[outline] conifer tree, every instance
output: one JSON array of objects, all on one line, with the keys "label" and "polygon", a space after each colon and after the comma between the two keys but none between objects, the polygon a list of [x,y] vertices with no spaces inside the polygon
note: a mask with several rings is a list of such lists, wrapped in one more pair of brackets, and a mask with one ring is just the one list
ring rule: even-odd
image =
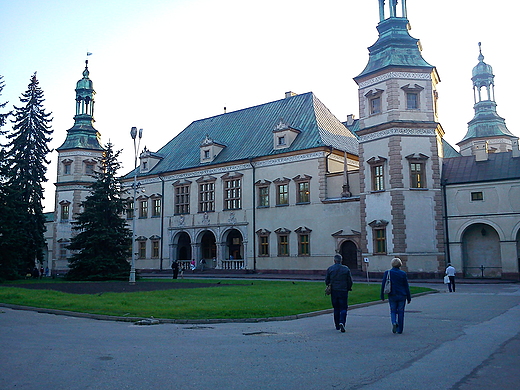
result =
[{"label": "conifer tree", "polygon": [[69,271],[66,277],[73,280],[98,280],[125,279],[129,278],[130,266],[128,259],[131,254],[131,234],[122,215],[124,209],[123,194],[127,191],[123,190],[121,178],[117,177],[117,171],[121,165],[117,160],[121,151],[114,152],[112,143],[107,143],[94,175],[97,180],[90,186],[90,193],[82,203],[83,211],[77,215],[73,224],[73,228],[78,234],[72,238],[68,249],[76,252],[69,259]]},{"label": "conifer tree", "polygon": [[[11,279],[16,279],[19,275],[16,271],[18,267],[13,262],[16,258],[16,219],[15,204],[17,197],[7,183],[9,179],[8,161],[4,147],[0,144],[0,280]],[[0,135],[3,135],[7,132],[2,128],[5,124],[10,113],[0,113]],[[0,97],[5,85],[3,80],[3,76],[0,75]],[[0,109],[4,109],[8,102],[0,103]]]},{"label": "conifer tree", "polygon": [[13,228],[11,238],[15,257],[10,258],[10,273],[22,275],[34,267],[36,261],[43,263],[43,251],[45,244],[45,220],[42,203],[43,198],[43,183],[47,181],[45,176],[49,162],[46,158],[50,151],[48,144],[51,140],[52,129],[50,124],[52,119],[43,106],[44,94],[34,73],[30,80],[27,91],[20,96],[21,107],[14,106],[12,131],[8,132],[6,136],[8,141],[5,152],[5,160],[3,168],[7,197],[10,201],[10,212],[6,217],[14,217],[10,224]]}]

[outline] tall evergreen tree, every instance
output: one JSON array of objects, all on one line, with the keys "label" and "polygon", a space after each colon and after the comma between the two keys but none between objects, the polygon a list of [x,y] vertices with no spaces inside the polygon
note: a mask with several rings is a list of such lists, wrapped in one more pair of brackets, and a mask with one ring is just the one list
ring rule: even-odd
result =
[{"label": "tall evergreen tree", "polygon": [[[3,145],[0,145],[0,280],[9,279],[14,279],[18,277],[17,267],[15,259],[17,254],[16,245],[16,221],[17,221],[15,204],[17,200],[17,196],[7,184],[9,180],[8,159]],[[0,135],[4,135],[6,131],[2,129],[11,113],[0,113]],[[3,76],[0,75],[0,97],[5,85],[3,80]],[[0,109],[4,109],[8,102],[0,103]]]},{"label": "tall evergreen tree", "polygon": [[6,160],[4,168],[5,172],[6,185],[13,204],[15,220],[13,221],[15,228],[13,239],[16,256],[10,260],[13,268],[9,271],[21,275],[34,266],[35,261],[42,262],[43,258],[45,223],[42,204],[43,196],[43,183],[47,181],[45,176],[49,162],[46,158],[50,150],[47,143],[51,141],[51,113],[46,113],[43,105],[44,95],[35,74],[30,79],[27,91],[20,96],[21,107],[14,106],[13,128],[6,136],[8,141],[5,153]]},{"label": "tall evergreen tree", "polygon": [[83,212],[77,215],[73,224],[73,229],[79,233],[72,238],[68,249],[76,251],[69,259],[69,270],[67,277],[73,280],[98,280],[125,279],[129,278],[130,266],[128,259],[131,254],[131,233],[122,217],[124,207],[123,194],[127,191],[123,190],[121,178],[117,177],[117,171],[121,166],[118,158],[121,151],[114,152],[112,143],[108,143],[99,161],[99,167],[94,174],[97,180],[90,186],[90,194],[82,204]]}]

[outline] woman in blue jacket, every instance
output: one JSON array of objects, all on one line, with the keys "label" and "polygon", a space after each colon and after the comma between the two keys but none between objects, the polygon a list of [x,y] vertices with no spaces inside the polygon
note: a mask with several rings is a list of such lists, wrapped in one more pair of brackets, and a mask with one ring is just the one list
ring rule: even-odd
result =
[{"label": "woman in blue jacket", "polygon": [[381,298],[384,302],[384,289],[387,278],[390,278],[391,284],[391,290],[388,296],[392,326],[392,332],[402,334],[404,327],[404,315],[406,302],[411,303],[411,296],[406,273],[400,269],[402,262],[399,258],[393,258],[391,262],[392,269],[385,271],[381,287]]}]

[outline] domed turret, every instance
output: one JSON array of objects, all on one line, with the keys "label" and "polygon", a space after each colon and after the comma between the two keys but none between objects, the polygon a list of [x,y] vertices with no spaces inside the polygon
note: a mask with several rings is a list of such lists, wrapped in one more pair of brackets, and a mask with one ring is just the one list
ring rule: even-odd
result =
[{"label": "domed turret", "polygon": [[511,150],[511,142],[515,137],[508,129],[504,119],[497,114],[494,90],[494,76],[492,67],[484,62],[484,56],[482,53],[481,43],[479,41],[479,54],[478,58],[479,62],[472,70],[472,76],[474,95],[474,103],[475,116],[468,124],[468,130],[464,138],[458,144],[462,155],[472,155],[475,143],[479,141],[486,140],[490,151],[497,152],[503,152]]}]

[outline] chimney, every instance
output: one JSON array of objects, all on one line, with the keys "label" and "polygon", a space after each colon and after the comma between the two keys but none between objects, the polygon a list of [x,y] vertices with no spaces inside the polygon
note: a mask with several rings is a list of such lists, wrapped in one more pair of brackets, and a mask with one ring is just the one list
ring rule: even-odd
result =
[{"label": "chimney", "polygon": [[475,161],[479,162],[480,161],[487,161],[488,159],[488,148],[487,141],[483,140],[479,141],[476,141],[473,146],[473,154],[475,157]]},{"label": "chimney", "polygon": [[355,115],[353,114],[348,114],[347,117],[347,126],[349,126],[353,125],[355,119]]},{"label": "chimney", "polygon": [[285,93],[285,98],[289,98],[297,95],[297,93],[290,91],[286,92]]},{"label": "chimney", "polygon": [[520,157],[519,144],[519,140],[520,139],[516,138],[512,140],[512,157],[514,158],[518,158]]}]

